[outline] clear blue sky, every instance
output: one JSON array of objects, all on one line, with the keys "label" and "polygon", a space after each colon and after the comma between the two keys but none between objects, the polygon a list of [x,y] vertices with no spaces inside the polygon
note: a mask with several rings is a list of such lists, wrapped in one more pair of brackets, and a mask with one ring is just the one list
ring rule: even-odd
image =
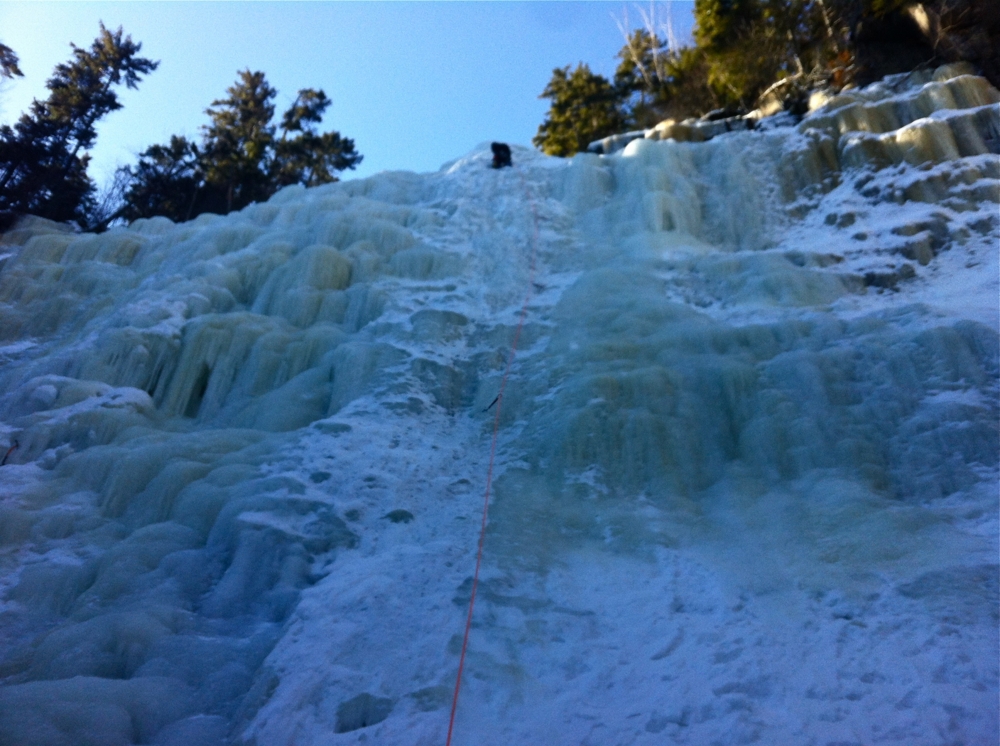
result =
[{"label": "clear blue sky", "polygon": [[[291,103],[299,87],[323,88],[332,101],[322,126],[354,139],[365,160],[353,174],[363,176],[385,170],[431,171],[487,140],[529,144],[547,110],[547,101],[538,99],[554,68],[583,61],[602,74],[612,76],[623,40],[615,22],[627,13],[633,27],[641,23],[639,8],[649,13],[650,3],[578,2],[0,2],[0,40],[18,52],[25,77],[0,86],[0,121],[10,123],[36,98],[46,97],[45,83],[56,63],[69,59],[71,42],[88,47],[97,34],[99,20],[112,29],[119,27],[143,44],[142,55],[161,61],[160,67],[142,82],[138,90],[119,93],[124,106],[101,123],[90,174],[99,182],[154,142],[166,142],[172,133],[197,137],[210,101],[222,97],[240,69],[263,70],[278,93],[278,114]],[[690,37],[693,2],[656,3],[655,13],[665,23],[670,7],[675,35],[683,42]]]}]

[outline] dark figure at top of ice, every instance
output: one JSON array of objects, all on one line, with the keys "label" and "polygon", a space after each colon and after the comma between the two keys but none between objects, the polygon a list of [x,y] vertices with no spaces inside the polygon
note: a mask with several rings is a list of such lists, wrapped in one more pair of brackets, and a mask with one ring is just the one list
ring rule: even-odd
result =
[{"label": "dark figure at top of ice", "polygon": [[512,166],[510,147],[504,143],[492,142],[491,147],[493,155],[492,167],[496,169]]}]

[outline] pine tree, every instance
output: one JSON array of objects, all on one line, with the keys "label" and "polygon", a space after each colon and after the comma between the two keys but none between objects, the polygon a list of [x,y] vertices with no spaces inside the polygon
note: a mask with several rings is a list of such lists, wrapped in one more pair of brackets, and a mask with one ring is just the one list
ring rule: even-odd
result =
[{"label": "pine tree", "polygon": [[615,73],[614,86],[624,98],[639,97],[631,106],[634,119],[644,119],[643,114],[661,95],[661,91],[664,86],[664,68],[670,56],[666,41],[644,29],[635,29],[617,55],[620,62]]},{"label": "pine tree", "polygon": [[650,127],[667,118],[681,119],[718,107],[719,99],[707,84],[707,63],[705,53],[696,47],[670,49],[666,39],[652,34],[647,29],[636,29],[627,39],[617,56],[620,61],[615,73],[614,84],[622,100],[629,127],[638,128]]},{"label": "pine tree", "polygon": [[32,102],[30,111],[22,116],[15,125],[0,127],[0,229],[8,227],[19,217],[28,213],[55,220],[88,223],[88,212],[93,206],[94,185],[86,173],[89,157],[86,152],[92,147],[96,137],[96,124],[105,115],[122,107],[113,88],[123,83],[129,88],[136,88],[141,77],[156,69],[158,63],[138,56],[141,47],[119,29],[112,34],[101,23],[100,34],[89,50],[72,45],[74,60],[57,66],[46,85],[50,92],[48,100]]},{"label": "pine tree", "polygon": [[835,63],[846,64],[840,47],[846,36],[838,10],[844,3],[820,0],[695,0],[695,37],[708,62],[708,82],[721,101],[733,108],[746,110],[753,107],[763,92],[782,79],[824,78]]},{"label": "pine tree", "polygon": [[[909,0],[694,0],[695,45],[673,50],[656,33],[651,18],[644,16],[647,28],[626,32],[627,23],[618,24],[627,39],[619,53],[614,85],[618,98],[615,108],[624,125],[606,130],[607,134],[629,127],[648,127],[665,118],[683,118],[716,110],[735,115],[776,101],[795,114],[805,110],[809,91],[821,86],[840,88],[933,61],[972,60],[990,80],[1000,79],[1000,66],[996,52],[1000,31],[990,4],[967,0],[930,0],[921,4],[931,30],[920,30],[906,9],[917,7]],[[563,155],[577,151],[585,139],[596,138],[592,110],[596,108],[585,80],[593,77],[582,63],[571,76],[568,67],[555,71],[543,97],[553,98],[553,105],[534,142],[547,153]]]},{"label": "pine tree", "polygon": [[18,65],[19,59],[14,50],[0,42],[0,78],[5,78],[22,77],[23,75]]},{"label": "pine tree", "polygon": [[177,222],[185,221],[198,214],[219,206],[210,203],[214,195],[204,188],[204,173],[201,165],[199,148],[184,137],[172,136],[169,145],[153,145],[142,153],[135,168],[125,167],[121,169],[127,189],[123,197],[124,207],[111,217],[129,220],[156,215],[165,216]]},{"label": "pine tree", "polygon": [[713,50],[729,46],[742,36],[751,25],[761,17],[762,0],[695,0],[694,7],[695,23],[694,36],[699,47],[708,50]]},{"label": "pine tree", "polygon": [[[291,108],[282,116],[282,138],[276,143],[272,172],[276,185],[283,186],[299,183],[309,187],[337,180],[333,172],[354,168],[363,157],[356,153],[353,140],[343,137],[337,132],[317,134],[315,130],[330,102],[322,90],[301,89]],[[289,133],[299,133],[289,139]]]},{"label": "pine tree", "polygon": [[228,98],[213,101],[207,112],[212,122],[204,128],[203,160],[207,185],[225,194],[225,212],[244,207],[252,202],[264,200],[272,193],[270,186],[268,157],[273,146],[275,129],[271,122],[275,109],[271,102],[277,93],[267,82],[262,72],[252,72],[249,69],[239,72],[239,80],[227,90]]},{"label": "pine tree", "polygon": [[200,147],[182,137],[172,137],[169,145],[155,145],[143,152],[136,166],[121,169],[128,183],[124,197],[125,207],[114,216],[128,220],[159,215],[181,222],[205,212],[226,213],[269,198],[281,187],[296,184],[311,186],[337,181],[336,172],[355,168],[362,160],[352,140],[335,132],[317,133],[316,129],[331,101],[322,90],[302,89],[290,108],[282,115],[280,139],[273,124],[275,91],[268,83],[263,73],[243,70],[225,98],[215,101],[207,111],[211,123],[202,128],[203,138]]},{"label": "pine tree", "polygon": [[627,122],[622,103],[622,97],[605,77],[593,73],[586,64],[580,63],[571,73],[570,66],[554,69],[552,77],[540,97],[551,99],[550,109],[532,142],[548,155],[568,156],[585,150],[590,142],[621,131]]}]

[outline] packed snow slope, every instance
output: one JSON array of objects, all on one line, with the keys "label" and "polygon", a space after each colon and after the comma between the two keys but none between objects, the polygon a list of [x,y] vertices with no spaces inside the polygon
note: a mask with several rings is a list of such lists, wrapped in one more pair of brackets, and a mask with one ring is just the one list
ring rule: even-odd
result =
[{"label": "packed snow slope", "polygon": [[491,170],[485,146],[431,174],[393,173],[306,190],[292,187],[239,213],[176,225],[159,218],[90,236],[32,219],[2,238],[0,278],[0,501],[0,745],[443,744],[471,582],[496,396],[524,296],[532,296],[503,406],[484,564],[456,723],[455,744],[833,744],[980,745],[998,743],[998,292],[1000,95],[981,79],[944,68],[933,75],[900,77],[834,98],[803,121],[691,143],[638,140],[617,155],[552,159],[515,146],[513,169]]}]

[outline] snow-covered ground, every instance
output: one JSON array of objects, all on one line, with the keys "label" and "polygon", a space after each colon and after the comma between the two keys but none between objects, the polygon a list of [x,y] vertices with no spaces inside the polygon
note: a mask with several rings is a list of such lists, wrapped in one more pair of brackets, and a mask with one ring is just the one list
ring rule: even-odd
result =
[{"label": "snow-covered ground", "polygon": [[390,173],[315,189],[289,188],[265,204],[176,226],[159,218],[91,237],[32,220],[0,241],[0,446],[8,456],[0,477],[0,744],[444,744],[475,559],[496,397],[525,294],[531,300],[505,397],[482,572],[455,727],[455,744],[968,744],[998,743],[998,483],[1000,395],[1000,97],[980,79],[943,72],[927,83],[897,78],[834,99],[798,125],[725,135],[701,144],[637,140],[617,155],[554,159],[514,146],[514,169],[492,170],[486,145],[430,174]]}]

